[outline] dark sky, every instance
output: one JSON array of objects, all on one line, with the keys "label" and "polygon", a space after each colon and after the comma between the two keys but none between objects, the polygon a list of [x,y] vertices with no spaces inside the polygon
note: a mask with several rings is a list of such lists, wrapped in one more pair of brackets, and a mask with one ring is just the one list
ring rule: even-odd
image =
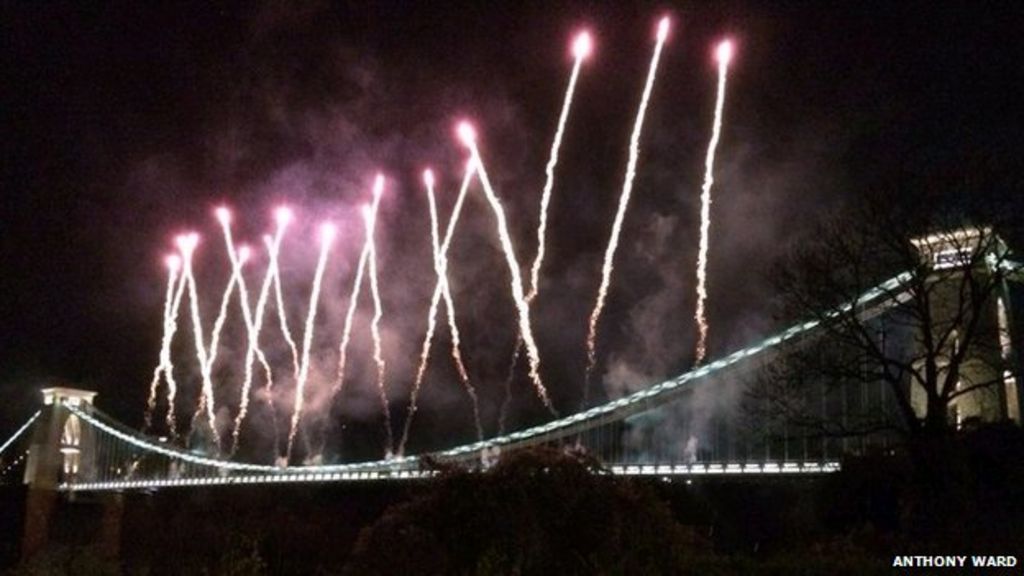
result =
[{"label": "dark sky", "polygon": [[[1009,3],[850,3],[845,9],[798,3],[725,2],[711,3],[397,3],[371,8],[355,3],[130,3],[4,3],[0,14],[3,42],[3,176],[0,221],[0,434],[5,435],[32,411],[38,388],[57,381],[97,389],[101,407],[132,425],[140,423],[150,376],[157,359],[165,275],[160,263],[176,232],[197,228],[204,236],[197,263],[208,330],[228,269],[211,208],[225,202],[238,211],[237,237],[257,243],[277,202],[287,201],[301,216],[283,255],[292,327],[300,333],[315,259],[314,224],[329,217],[343,227],[325,282],[311,387],[328,386],[363,229],[354,208],[369,197],[369,183],[378,168],[391,179],[379,227],[387,354],[397,423],[423,332],[431,279],[427,210],[418,174],[429,163],[441,173],[440,205],[447,221],[464,156],[451,135],[455,120],[472,117],[480,129],[482,153],[506,207],[522,265],[532,259],[544,166],[570,65],[570,36],[584,26],[595,36],[596,52],[582,73],[557,175],[542,292],[534,312],[547,385],[563,411],[578,403],[584,356],[583,337],[624,172],[628,137],[651,52],[656,19],[667,13],[674,22],[651,100],[638,173],[601,334],[599,380],[612,395],[680,371],[692,363],[694,286],[700,183],[714,97],[713,43],[727,35],[736,41],[718,163],[710,269],[711,355],[734,349],[771,330],[771,290],[763,272],[827,210],[841,210],[870,189],[929,186],[1020,195],[1024,69],[1018,54],[1024,9]],[[475,188],[453,247],[452,278],[470,372],[481,391],[486,426],[492,431],[515,333],[504,265],[494,239],[493,219]],[[441,329],[421,412],[423,431],[452,428],[457,438],[470,434],[467,406],[446,361],[448,335]],[[327,419],[359,425],[377,414],[368,354],[367,304],[361,306],[347,396]],[[240,326],[237,313],[226,330],[220,401],[233,407]],[[197,396],[196,363],[188,364],[191,329],[184,323],[177,340],[185,412]],[[542,414],[521,371],[514,390],[520,423]],[[258,285],[264,260],[258,259],[247,282]]]}]

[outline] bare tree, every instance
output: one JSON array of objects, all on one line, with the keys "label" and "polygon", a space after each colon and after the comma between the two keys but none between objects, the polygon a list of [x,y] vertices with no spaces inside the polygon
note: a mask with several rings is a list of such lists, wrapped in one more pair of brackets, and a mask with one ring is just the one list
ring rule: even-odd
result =
[{"label": "bare tree", "polygon": [[[814,336],[804,339],[771,362],[751,389],[748,405],[769,422],[823,436],[834,437],[894,432],[910,438],[942,436],[949,430],[976,421],[1012,420],[1021,423],[1008,294],[1010,280],[1019,280],[1020,273],[999,233],[1018,234],[1013,221],[1003,221],[995,209],[985,225],[970,225],[960,210],[942,210],[914,200],[897,205],[885,197],[866,200],[852,211],[826,219],[812,240],[798,246],[774,273],[784,317],[815,320],[821,323]],[[860,401],[856,390],[878,390],[883,401]],[[830,412],[821,408],[827,402],[840,403],[843,410]],[[866,302],[861,295],[875,287],[875,296]]]}]

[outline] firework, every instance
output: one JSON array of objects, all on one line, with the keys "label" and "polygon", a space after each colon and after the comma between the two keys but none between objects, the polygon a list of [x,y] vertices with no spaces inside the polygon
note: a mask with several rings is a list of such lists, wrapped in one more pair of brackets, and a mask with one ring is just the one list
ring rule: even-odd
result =
[{"label": "firework", "polygon": [[[253,364],[249,349],[255,355],[263,368],[269,382],[271,378],[271,369],[265,355],[259,347],[257,327],[250,308],[248,291],[243,274],[239,274],[238,284],[240,299],[247,337],[247,352],[243,383],[240,395],[239,411],[236,417],[235,425],[232,430],[232,443],[230,455],[237,451],[241,423],[247,414],[251,384],[253,377]],[[249,259],[250,252],[247,246],[241,246],[235,255],[240,267]]]},{"label": "firework", "polygon": [[511,276],[511,291],[518,313],[519,329],[526,347],[530,364],[530,376],[538,395],[546,407],[553,413],[555,412],[540,376],[540,356],[533,335],[529,315],[529,307],[524,295],[521,275],[502,206],[491,185],[477,147],[475,130],[468,122],[461,122],[458,128],[458,134],[463,143],[469,150],[476,166],[485,195],[497,221],[498,234]]},{"label": "firework", "polygon": [[[204,410],[216,444],[219,448],[220,444],[219,434],[215,422],[215,403],[212,378],[212,370],[218,356],[220,337],[227,318],[228,310],[232,294],[239,285],[242,277],[242,270],[246,258],[239,258],[235,251],[230,231],[231,214],[227,208],[221,207],[216,210],[216,216],[221,225],[225,235],[229,258],[232,266],[232,272],[222,296],[218,314],[216,318],[212,329],[210,342],[206,352],[205,364],[201,365],[201,370],[203,382],[199,405],[193,417],[193,423]],[[190,299],[194,304],[198,300],[194,276],[189,275]],[[193,315],[193,321],[198,322],[198,308]]]},{"label": "firework", "polygon": [[363,278],[370,254],[369,247],[364,245],[359,260],[343,328],[343,332],[339,350],[339,360],[336,379],[333,391],[334,396],[339,394],[343,384],[347,361],[347,351],[351,336],[351,332],[358,300],[361,290]]},{"label": "firework", "polygon": [[321,244],[320,253],[311,291],[303,338],[302,355],[299,376],[296,382],[294,406],[285,459],[290,462],[294,440],[302,414],[304,406],[304,392],[309,370],[309,363],[319,297],[323,275],[325,269],[330,247],[336,234],[336,228],[331,224],[324,224],[321,228]]},{"label": "firework", "polygon": [[376,223],[376,216],[383,190],[384,180],[383,176],[378,175],[375,181],[373,193],[373,202],[371,206],[363,206],[361,210],[365,224],[366,236],[366,244],[369,248],[369,266],[370,290],[374,306],[374,314],[371,321],[371,335],[373,342],[373,357],[377,370],[377,385],[383,413],[386,438],[385,456],[390,457],[394,449],[394,444],[389,405],[387,396],[385,376],[386,364],[382,355],[382,343],[379,325],[383,315],[381,298],[379,293],[377,267],[376,246],[374,238]]},{"label": "firework", "polygon": [[158,359],[157,367],[155,368],[150,388],[150,392],[147,402],[147,408],[144,415],[144,431],[148,430],[152,423],[152,414],[156,407],[159,384],[162,374],[167,368],[164,350],[170,347],[169,335],[171,331],[170,323],[176,283],[181,265],[181,257],[173,254],[166,258],[165,263],[168,270],[168,280],[163,311],[163,332],[161,342],[161,349]]},{"label": "firework", "polygon": [[[418,394],[423,381],[428,363],[431,346],[436,326],[437,308],[446,286],[447,254],[469,187],[476,170],[476,162],[471,158],[467,165],[457,198],[445,232],[436,260],[440,267],[429,309],[427,330],[422,344],[419,364],[410,394],[410,399],[402,436],[398,445],[396,453],[402,456],[407,442],[413,418],[417,409]],[[453,333],[453,347],[455,337]]]},{"label": "firework", "polygon": [[[265,308],[275,271],[273,266],[268,264],[257,300],[255,311],[250,313],[247,290],[244,283],[244,277],[240,278],[240,283],[243,315],[247,330],[247,348],[244,369],[244,378],[240,396],[239,412],[236,416],[232,432],[232,445],[230,454],[234,454],[238,448],[241,425],[247,415],[251,385],[253,378],[253,363],[257,358],[264,370],[268,391],[272,386],[272,370],[263,352],[259,346],[259,336],[262,328]],[[274,239],[264,238],[269,253],[276,252],[287,222],[279,222],[277,232]],[[226,233],[225,240],[230,251],[232,247],[230,235]]]},{"label": "firework", "polygon": [[431,224],[432,240],[436,274],[442,286],[442,294],[445,304],[447,320],[452,340],[451,355],[461,382],[471,401],[478,441],[483,439],[483,432],[480,418],[478,397],[475,388],[470,381],[468,374],[461,356],[461,339],[455,316],[454,302],[447,278],[447,256],[442,256],[439,237],[439,222],[435,196],[433,174],[429,170],[424,173],[424,179],[428,195]]},{"label": "firework", "polygon": [[[298,380],[299,366],[297,346],[292,338],[288,327],[286,311],[284,305],[280,277],[279,261],[280,249],[285,229],[293,218],[293,212],[287,207],[283,206],[276,209],[274,214],[277,226],[277,232],[274,237],[264,236],[264,243],[267,247],[269,260],[268,267],[269,285],[265,282],[262,289],[266,294],[270,287],[274,289],[279,323],[283,336],[291,349],[294,382]],[[264,397],[269,409],[274,433],[274,448],[276,453],[279,442],[279,432],[277,412],[274,406],[273,388],[274,382],[271,374],[268,370]],[[284,461],[283,456],[277,455],[276,461]],[[262,308],[258,305],[261,311],[258,315],[262,320]]]},{"label": "firework", "polygon": [[[273,281],[279,324],[284,338],[289,347],[292,356],[294,377],[297,381],[299,374],[300,364],[298,347],[289,328],[281,283],[279,263],[280,247],[280,240],[278,240],[270,254],[270,264],[274,272]],[[275,216],[279,231],[289,224],[293,217],[292,213],[287,207],[281,207],[276,211]]]},{"label": "firework", "polygon": [[474,414],[478,412],[476,402],[476,394],[469,381],[468,374],[461,357],[459,331],[455,320],[454,303],[447,278],[447,257],[441,255],[441,251],[439,231],[439,222],[434,189],[434,179],[432,171],[428,170],[424,172],[424,182],[427,190],[431,225],[432,247],[435,268],[445,304],[449,329],[451,333],[453,342],[451,354],[460,378],[474,402]]},{"label": "firework", "polygon": [[[216,445],[220,444],[215,424],[214,400],[212,393],[212,380],[210,376],[211,363],[208,362],[206,345],[204,339],[201,315],[199,309],[198,292],[193,271],[193,255],[199,239],[198,234],[192,233],[179,238],[179,247],[182,251],[184,263],[182,280],[188,291],[191,319],[193,327],[194,341],[197,360],[200,367],[202,386],[199,405],[193,416],[193,425],[200,414],[205,411]],[[234,283],[234,272],[229,282],[229,287]]]},{"label": "firework", "polygon": [[701,217],[700,240],[697,269],[697,299],[695,317],[698,327],[698,341],[696,345],[695,364],[699,364],[704,360],[707,350],[708,325],[706,317],[708,248],[709,242],[711,194],[715,153],[720,137],[728,66],[733,51],[731,42],[725,41],[718,45],[716,52],[716,59],[718,63],[718,83],[711,140],[708,147],[705,163],[705,171],[701,197]]},{"label": "firework", "polygon": [[587,338],[587,362],[584,391],[584,403],[586,403],[591,375],[596,363],[596,338],[598,325],[605,302],[613,268],[614,257],[618,245],[623,221],[630,198],[639,154],[639,142],[650,94],[652,90],[663,45],[667,37],[669,26],[669,20],[662,17],[658,27],[656,43],[630,140],[629,155],[623,187],[602,267],[602,278],[594,308],[590,317]]},{"label": "firework", "polygon": [[[177,390],[177,383],[174,377],[174,368],[170,345],[178,327],[178,317],[187,282],[183,272],[180,276],[168,319],[167,345],[161,350],[162,362],[165,367],[164,373],[167,383],[167,395],[168,409],[166,417],[169,433],[172,438],[177,436],[177,427],[175,419],[175,405]],[[183,248],[188,244],[185,236],[179,236],[178,241],[179,250],[183,255],[177,260],[183,271],[183,263],[185,252]]]},{"label": "firework", "polygon": [[542,194],[538,232],[538,249],[531,270],[530,287],[526,299],[529,304],[537,296],[540,271],[545,254],[545,240],[547,225],[547,215],[554,182],[554,173],[559,159],[558,155],[572,102],[576,84],[583,61],[588,57],[592,49],[592,42],[588,32],[581,32],[573,43],[573,51],[575,59],[567,89],[564,96],[562,107],[546,167],[546,179]]},{"label": "firework", "polygon": [[291,215],[287,208],[278,208],[277,229],[273,238],[265,235],[264,240],[268,255],[268,263],[257,300],[255,310],[246,321],[249,335],[245,363],[245,374],[242,389],[239,412],[236,416],[232,433],[232,455],[237,451],[241,425],[247,415],[253,372],[252,367],[254,360],[258,358],[265,371],[268,403],[271,397],[270,392],[273,386],[273,374],[264,354],[259,347],[259,339],[264,319],[265,309],[276,272],[277,264],[277,253],[286,227],[291,217],[279,215]]},{"label": "firework", "polygon": [[[530,286],[526,298],[527,304],[532,304],[539,290],[539,276],[546,250],[546,240],[547,218],[554,181],[554,173],[557,166],[559,150],[572,103],[577,81],[582,64],[592,51],[592,41],[588,32],[582,32],[575,39],[572,48],[575,61],[570,76],[546,168],[546,179],[542,194],[538,230],[538,247],[531,269]],[[518,334],[504,388],[505,396],[499,411],[499,432],[504,430],[511,393],[511,387],[518,358],[523,346],[522,335]]]},{"label": "firework", "polygon": [[[546,239],[559,156],[583,64],[594,49],[590,35],[583,31],[572,42],[573,61],[549,151],[539,205],[536,252],[531,262],[520,268],[504,208],[488,177],[474,127],[463,121],[456,130],[468,153],[465,175],[449,221],[442,237],[433,172],[425,171],[424,180],[429,203],[431,244],[436,280],[424,339],[400,439],[392,426],[381,329],[383,311],[378,272],[377,219],[385,180],[379,174],[374,183],[373,200],[360,208],[367,236],[359,256],[339,348],[338,371],[331,398],[342,390],[355,315],[366,275],[374,310],[369,326],[377,389],[383,413],[386,438],[385,457],[404,454],[429,362],[442,297],[451,338],[451,357],[461,383],[471,401],[478,440],[483,438],[478,396],[464,363],[451,286],[447,277],[448,251],[472,179],[479,175],[484,196],[495,219],[497,237],[510,274],[510,291],[516,310],[516,341],[498,424],[503,431],[519,355],[525,350],[531,383],[544,406],[557,416],[541,375],[541,359],[531,322],[531,308],[539,293],[539,282],[548,248]],[[200,305],[193,258],[199,239],[195,233],[178,237],[178,255],[168,259],[160,355],[151,382],[144,421],[148,430],[159,402],[161,379],[166,379],[168,405],[167,422],[173,436],[176,431],[174,416],[177,387],[171,356],[180,311],[187,296],[202,384],[192,423],[207,421],[219,451],[221,444],[215,420],[213,372],[227,362],[227,351],[217,358],[236,289],[242,310],[247,342],[239,408],[232,427],[231,455],[238,451],[240,430],[246,418],[258,371],[266,372],[266,396],[276,428],[278,416],[272,402],[275,376],[265,353],[269,336],[260,334],[270,313],[266,306],[274,300],[282,336],[290,351],[295,388],[286,450],[275,441],[275,457],[286,466],[292,460],[296,437],[308,429],[311,406],[305,403],[311,376],[312,349],[323,282],[336,233],[335,227],[326,224],[320,229],[319,253],[301,334],[290,332],[281,268],[283,236],[292,216],[286,208],[278,209],[276,234],[264,237],[268,258],[257,297],[252,302],[246,280],[250,251],[245,246],[235,247],[229,210],[221,208],[216,211],[232,269],[215,320],[204,329],[200,309],[212,314],[213,301]],[[656,23],[656,40],[628,145],[628,157],[618,205],[601,269],[601,280],[588,324],[584,404],[597,361],[597,335],[611,283],[616,254],[637,171],[643,126],[670,23],[666,17]],[[697,299],[695,316],[699,331],[695,361],[702,364],[707,354],[708,326],[706,320],[708,247],[715,156],[721,133],[725,86],[733,46],[727,41],[717,46],[718,88],[711,139],[707,151],[701,199],[700,245],[697,262]]]},{"label": "firework", "polygon": [[[242,261],[236,259],[232,266],[232,273],[221,299],[219,310],[212,330],[207,360],[210,371],[218,354],[220,337],[223,327],[226,322],[229,304],[238,282],[241,272]],[[192,280],[194,284],[194,277]]]},{"label": "firework", "polygon": [[364,206],[362,210],[367,235],[359,260],[343,328],[342,340],[339,349],[339,360],[337,376],[332,394],[336,395],[340,393],[343,385],[347,361],[347,352],[356,310],[366,269],[370,269],[370,288],[375,307],[375,313],[371,325],[371,336],[374,341],[374,360],[377,366],[377,381],[385,422],[387,440],[386,455],[390,455],[393,446],[392,429],[390,421],[390,410],[387,398],[384,377],[386,368],[381,352],[381,343],[379,329],[379,323],[382,312],[376,276],[376,250],[373,238],[376,216],[383,191],[384,180],[382,175],[378,175],[374,182],[373,201],[369,207]]}]

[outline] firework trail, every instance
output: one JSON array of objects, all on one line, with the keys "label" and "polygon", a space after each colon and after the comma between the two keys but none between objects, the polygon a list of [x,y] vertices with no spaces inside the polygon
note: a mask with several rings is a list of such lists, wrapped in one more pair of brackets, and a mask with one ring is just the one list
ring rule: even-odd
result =
[{"label": "firework trail", "polygon": [[[257,300],[255,311],[247,322],[249,329],[249,339],[245,363],[245,379],[243,383],[239,412],[236,417],[232,434],[233,441],[231,454],[237,452],[241,424],[246,418],[253,375],[252,364],[257,356],[264,369],[267,381],[266,386],[268,403],[272,406],[270,391],[273,386],[273,374],[263,352],[259,347],[259,337],[262,330],[266,306],[277,269],[277,255],[285,229],[291,218],[291,212],[282,206],[275,214],[277,222],[277,228],[274,238],[264,237],[264,242],[267,248],[269,262]],[[276,429],[276,414],[274,416]]]},{"label": "firework trail", "polygon": [[497,220],[497,229],[511,277],[511,289],[518,313],[520,332],[527,350],[530,366],[530,376],[538,395],[544,404],[554,416],[556,412],[548,396],[540,375],[540,357],[533,335],[529,315],[529,306],[523,293],[522,279],[509,232],[503,208],[492,187],[481,159],[477,145],[475,131],[470,124],[464,122],[459,125],[458,132],[463,144],[467,147],[478,170],[481,183],[488,201]]},{"label": "firework trail", "polygon": [[587,363],[585,379],[583,403],[586,404],[589,391],[590,378],[596,363],[596,336],[598,324],[605,302],[613,268],[614,255],[617,249],[623,221],[631,194],[639,152],[639,141],[650,95],[653,86],[662,48],[668,34],[669,22],[667,17],[660,20],[657,33],[657,40],[631,136],[628,162],[622,191],[617,212],[613,224],[611,236],[606,251],[602,268],[602,278],[594,308],[590,317],[587,339]]},{"label": "firework trail", "polygon": [[[244,378],[240,398],[239,412],[236,416],[232,432],[232,446],[229,454],[233,455],[237,452],[241,425],[247,414],[251,385],[253,378],[253,363],[257,358],[263,368],[266,376],[268,390],[272,385],[272,371],[263,352],[259,347],[259,336],[262,326],[265,307],[273,277],[273,268],[268,265],[257,301],[255,312],[250,312],[248,292],[244,281],[244,277],[240,277],[239,283],[244,320],[247,328],[248,341],[244,371]],[[279,223],[275,239],[268,246],[268,250],[275,250],[275,243],[279,243],[284,226]],[[233,243],[229,229],[225,226],[225,241],[230,254],[234,253]],[[243,258],[241,249],[238,254],[238,258]]]},{"label": "firework trail", "polygon": [[728,65],[732,55],[732,44],[727,40],[718,45],[716,52],[716,59],[718,63],[718,83],[712,134],[705,161],[705,172],[701,198],[701,218],[700,241],[697,270],[697,299],[695,317],[699,331],[694,364],[700,364],[706,356],[708,328],[706,316],[707,283],[707,269],[710,222],[711,191],[713,183],[713,170],[716,149],[720,138]]},{"label": "firework trail", "polygon": [[[339,362],[336,380],[332,392],[332,398],[340,394],[344,381],[345,372],[347,364],[347,351],[351,338],[352,328],[365,273],[371,258],[376,258],[375,247],[371,245],[372,231],[368,228],[371,223],[375,225],[376,215],[383,190],[383,177],[379,175],[375,181],[373,202],[370,208],[372,222],[366,223],[368,235],[360,255],[355,277],[343,328],[342,338],[339,348]],[[381,392],[381,398],[388,434],[388,446],[385,452],[390,453],[393,443],[391,435],[390,412],[385,391],[382,385],[383,379],[383,359],[378,364],[378,387]],[[376,272],[375,262],[371,271],[372,277]],[[375,307],[378,303],[380,295],[375,295]],[[375,343],[379,338],[379,333],[375,333]],[[376,288],[371,284],[371,291],[376,292]],[[376,281],[371,277],[371,283]],[[379,359],[379,353],[374,360]],[[368,216],[363,214],[364,219]]]},{"label": "firework trail", "polygon": [[[177,390],[177,384],[173,375],[174,369],[170,346],[178,327],[178,316],[187,283],[184,273],[179,277],[178,284],[168,320],[169,328],[167,338],[168,346],[162,350],[162,362],[166,367],[164,373],[167,381],[168,391],[167,395],[168,407],[166,418],[170,436],[174,439],[177,435],[175,416],[175,405]],[[189,243],[185,236],[179,236],[178,241],[179,250],[182,254],[182,258],[191,257],[191,248],[187,256],[182,247]]]},{"label": "firework trail", "polygon": [[559,159],[558,155],[562,139],[569,114],[577,81],[582,64],[592,50],[592,42],[588,33],[584,32],[578,35],[573,45],[573,51],[575,59],[568,86],[564,98],[559,120],[546,167],[546,179],[542,194],[538,232],[538,248],[531,270],[530,287],[526,299],[529,304],[537,296],[540,271],[545,254],[545,240],[547,224],[547,214],[554,182],[554,173]]},{"label": "firework trail", "polygon": [[[281,331],[285,340],[292,354],[294,378],[298,380],[300,368],[299,350],[290,330],[287,318],[287,311],[285,307],[281,282],[279,263],[280,237],[279,235],[270,253],[270,266],[274,273],[273,280],[278,318]],[[277,221],[279,234],[283,234],[283,230],[292,219],[292,213],[287,208],[283,207],[278,209],[275,215]]]},{"label": "firework trail", "polygon": [[172,308],[178,275],[181,265],[181,258],[177,255],[169,255],[165,261],[168,271],[168,281],[166,291],[163,315],[163,332],[158,364],[154,372],[145,414],[145,422],[143,431],[148,431],[152,423],[152,414],[156,407],[157,395],[161,374],[167,369],[164,350],[170,347],[169,337],[171,330],[170,324],[172,312]]},{"label": "firework trail", "polygon": [[[204,409],[218,449],[220,445],[220,438],[215,423],[215,404],[212,377],[212,370],[218,355],[220,336],[227,318],[228,308],[233,292],[239,284],[242,277],[242,267],[246,258],[238,258],[234,250],[230,235],[231,214],[226,208],[222,207],[216,210],[215,214],[226,234],[229,256],[232,266],[232,272],[221,299],[218,315],[215,320],[211,335],[209,347],[205,353],[205,362],[201,367],[203,385],[199,404],[193,418],[193,425]],[[198,310],[194,276],[190,272],[189,279],[190,299],[194,306],[193,318],[194,322],[198,322]]]},{"label": "firework trail", "polygon": [[386,391],[385,373],[386,365],[382,355],[382,344],[379,326],[383,314],[378,285],[376,246],[374,237],[377,211],[383,190],[384,180],[383,176],[378,175],[374,185],[372,206],[363,206],[361,211],[364,219],[366,232],[366,243],[369,248],[369,267],[370,289],[374,305],[374,313],[370,325],[373,344],[373,358],[377,368],[377,384],[384,417],[384,424],[386,432],[386,445],[385,456],[390,459],[394,449],[394,443],[389,404]]},{"label": "firework trail", "polygon": [[[288,330],[287,319],[284,307],[280,283],[279,256],[285,229],[294,217],[289,208],[282,206],[275,211],[275,218],[277,225],[277,231],[273,238],[265,234],[263,240],[267,248],[269,261],[267,275],[261,290],[260,300],[263,304],[257,304],[258,311],[257,316],[260,322],[260,327],[255,330],[258,339],[261,330],[264,311],[271,287],[275,288],[277,309],[279,322],[285,339],[289,342],[293,359],[293,377],[297,382],[299,373],[297,350]],[[273,398],[273,383],[272,373],[268,370],[264,397],[269,409],[274,433],[274,441],[275,453],[279,444],[279,433],[278,420]],[[279,455],[275,460],[282,461]]]},{"label": "firework trail", "polygon": [[[588,32],[582,32],[576,38],[573,44],[574,63],[562,106],[546,169],[546,179],[542,194],[538,232],[538,248],[531,268],[530,287],[526,297],[527,304],[532,304],[539,290],[539,274],[545,255],[546,241],[547,217],[554,180],[554,173],[557,166],[559,150],[573,99],[576,84],[583,61],[589,56],[592,50],[592,41]],[[511,393],[511,387],[518,358],[522,350],[523,341],[521,335],[517,335],[517,339],[505,384],[505,395],[499,413],[499,432],[504,430]]]},{"label": "firework trail", "polygon": [[[418,394],[425,376],[433,337],[436,327],[437,308],[443,293],[447,287],[447,254],[468,190],[476,171],[476,161],[471,158],[467,165],[457,198],[435,261],[435,267],[439,265],[438,278],[432,295],[428,317],[428,326],[421,349],[420,361],[410,395],[410,399],[402,436],[396,452],[399,456],[403,455],[408,438],[414,414],[417,410]],[[452,315],[452,326],[454,326],[454,315],[453,308],[448,308]],[[457,347],[453,331],[453,347]]]},{"label": "firework trail", "polygon": [[[468,384],[468,374],[462,361],[458,344],[460,340],[454,316],[454,305],[446,275],[441,272],[447,268],[447,263],[442,263],[440,251],[439,221],[434,188],[435,182],[433,172],[429,169],[424,172],[424,183],[427,191],[431,226],[432,249],[435,271],[438,275],[438,282],[442,283],[442,294],[448,314],[449,329],[453,334],[453,342],[452,357],[460,376],[464,383]],[[471,394],[475,399],[475,390]]]},{"label": "firework trail", "polygon": [[[280,327],[283,336],[291,351],[294,377],[297,381],[299,370],[299,361],[298,348],[290,332],[281,284],[279,260],[281,244],[283,240],[285,229],[291,222],[293,217],[291,210],[286,207],[279,207],[274,214],[277,225],[277,230],[275,235],[272,239],[265,236],[264,241],[268,251],[268,274],[275,293],[275,304]],[[263,289],[268,290],[265,282]]]},{"label": "firework trail", "polygon": [[324,224],[321,228],[321,248],[317,266],[314,277],[303,337],[302,357],[299,375],[296,384],[294,405],[285,459],[286,462],[290,462],[294,440],[303,411],[305,385],[308,377],[310,354],[313,337],[320,290],[329,250],[336,233],[335,227],[330,224]]},{"label": "firework trail", "polygon": [[335,396],[341,393],[347,362],[347,350],[351,336],[351,332],[363,278],[370,254],[369,247],[364,245],[358,264],[356,274],[344,323],[342,338],[339,348],[339,361],[336,380],[332,393]]},{"label": "firework trail", "polygon": [[[199,364],[202,378],[202,389],[199,406],[193,417],[192,422],[193,426],[196,419],[205,410],[215,443],[219,450],[220,441],[215,425],[214,404],[212,394],[212,381],[210,375],[210,370],[212,363],[208,362],[207,354],[198,302],[198,292],[193,272],[192,259],[195,248],[198,243],[198,234],[193,233],[179,238],[179,246],[183,254],[184,264],[182,282],[187,286],[197,359]],[[225,291],[227,295],[234,281],[234,271],[228,285],[229,289]]]},{"label": "firework trail", "polygon": [[[344,381],[344,377],[347,364],[347,350],[351,337],[351,331],[366,269],[371,253],[371,248],[369,244],[364,242],[357,268],[343,329],[342,339],[339,348],[339,362],[336,381],[333,390],[334,395],[340,393]],[[376,214],[377,206],[376,199],[372,209]]]},{"label": "firework trail", "polygon": [[[239,424],[246,414],[253,375],[252,363],[248,355],[248,349],[253,349],[269,381],[271,370],[266,358],[258,345],[258,337],[249,302],[249,295],[242,271],[242,267],[248,260],[251,252],[247,246],[242,246],[234,254],[232,264],[239,268],[238,286],[240,303],[247,336],[247,361],[244,371],[244,376],[239,407],[239,412],[235,420]],[[232,429],[232,445],[230,454],[234,454],[238,447],[239,428],[235,425]]]},{"label": "firework trail", "polygon": [[439,236],[439,222],[434,189],[434,180],[432,172],[428,170],[424,175],[424,180],[427,190],[431,221],[432,244],[438,281],[442,283],[442,294],[445,304],[447,320],[452,340],[451,354],[461,382],[471,401],[474,419],[475,428],[478,440],[483,440],[483,431],[479,411],[479,404],[476,391],[470,380],[461,355],[461,339],[455,316],[454,303],[447,277],[447,257],[442,257]]}]

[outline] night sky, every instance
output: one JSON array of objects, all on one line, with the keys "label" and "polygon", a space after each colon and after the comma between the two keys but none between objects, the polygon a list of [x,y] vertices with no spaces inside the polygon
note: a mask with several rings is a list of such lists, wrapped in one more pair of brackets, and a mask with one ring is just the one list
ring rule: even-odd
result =
[{"label": "night sky", "polygon": [[[1008,3],[885,3],[825,9],[793,2],[769,10],[758,2],[678,3],[400,3],[372,8],[350,3],[128,3],[6,2],[0,12],[3,42],[3,173],[0,230],[0,436],[4,437],[35,409],[38,388],[58,382],[99,390],[99,406],[128,424],[139,425],[158,352],[165,272],[161,264],[175,234],[195,228],[203,235],[196,263],[207,331],[229,271],[212,209],[223,202],[236,210],[236,238],[257,246],[275,206],[286,201],[300,216],[281,255],[292,329],[300,335],[315,261],[315,225],[328,218],[341,226],[322,295],[311,385],[318,419],[361,430],[346,455],[379,454],[379,413],[369,357],[369,299],[362,300],[344,397],[332,409],[319,403],[336,366],[339,330],[363,233],[356,206],[368,200],[375,170],[390,178],[378,228],[386,352],[396,425],[401,422],[433,284],[427,206],[418,174],[429,164],[439,173],[441,221],[447,222],[465,155],[452,134],[455,121],[467,117],[477,124],[483,157],[505,206],[524,271],[532,260],[544,166],[571,64],[570,39],[583,26],[595,35],[596,53],[583,69],[562,150],[550,215],[549,251],[533,316],[547,384],[558,408],[569,413],[579,401],[585,355],[583,340],[625,168],[628,138],[661,15],[674,19],[650,104],[633,199],[626,220],[599,344],[598,387],[613,396],[689,368],[693,358],[693,315],[700,187],[715,90],[714,43],[727,36],[735,40],[714,194],[710,274],[711,356],[722,355],[775,328],[767,270],[828,211],[841,211],[869,190],[930,187],[1021,196],[1024,69],[1018,54],[1024,9]],[[492,432],[516,333],[506,270],[479,186],[473,189],[453,244],[450,269],[469,370],[480,391],[486,428]],[[472,437],[468,406],[447,359],[448,333],[441,328],[414,435],[426,446]],[[217,400],[230,406],[244,343],[238,311],[227,325]],[[176,337],[182,412],[192,412],[199,383],[187,321]],[[544,414],[521,367],[514,388],[514,424],[535,421]],[[251,291],[259,285],[265,260],[261,254],[247,277]],[[285,350],[271,347],[282,374],[288,373]],[[268,328],[263,341],[280,343],[280,333]]]}]

